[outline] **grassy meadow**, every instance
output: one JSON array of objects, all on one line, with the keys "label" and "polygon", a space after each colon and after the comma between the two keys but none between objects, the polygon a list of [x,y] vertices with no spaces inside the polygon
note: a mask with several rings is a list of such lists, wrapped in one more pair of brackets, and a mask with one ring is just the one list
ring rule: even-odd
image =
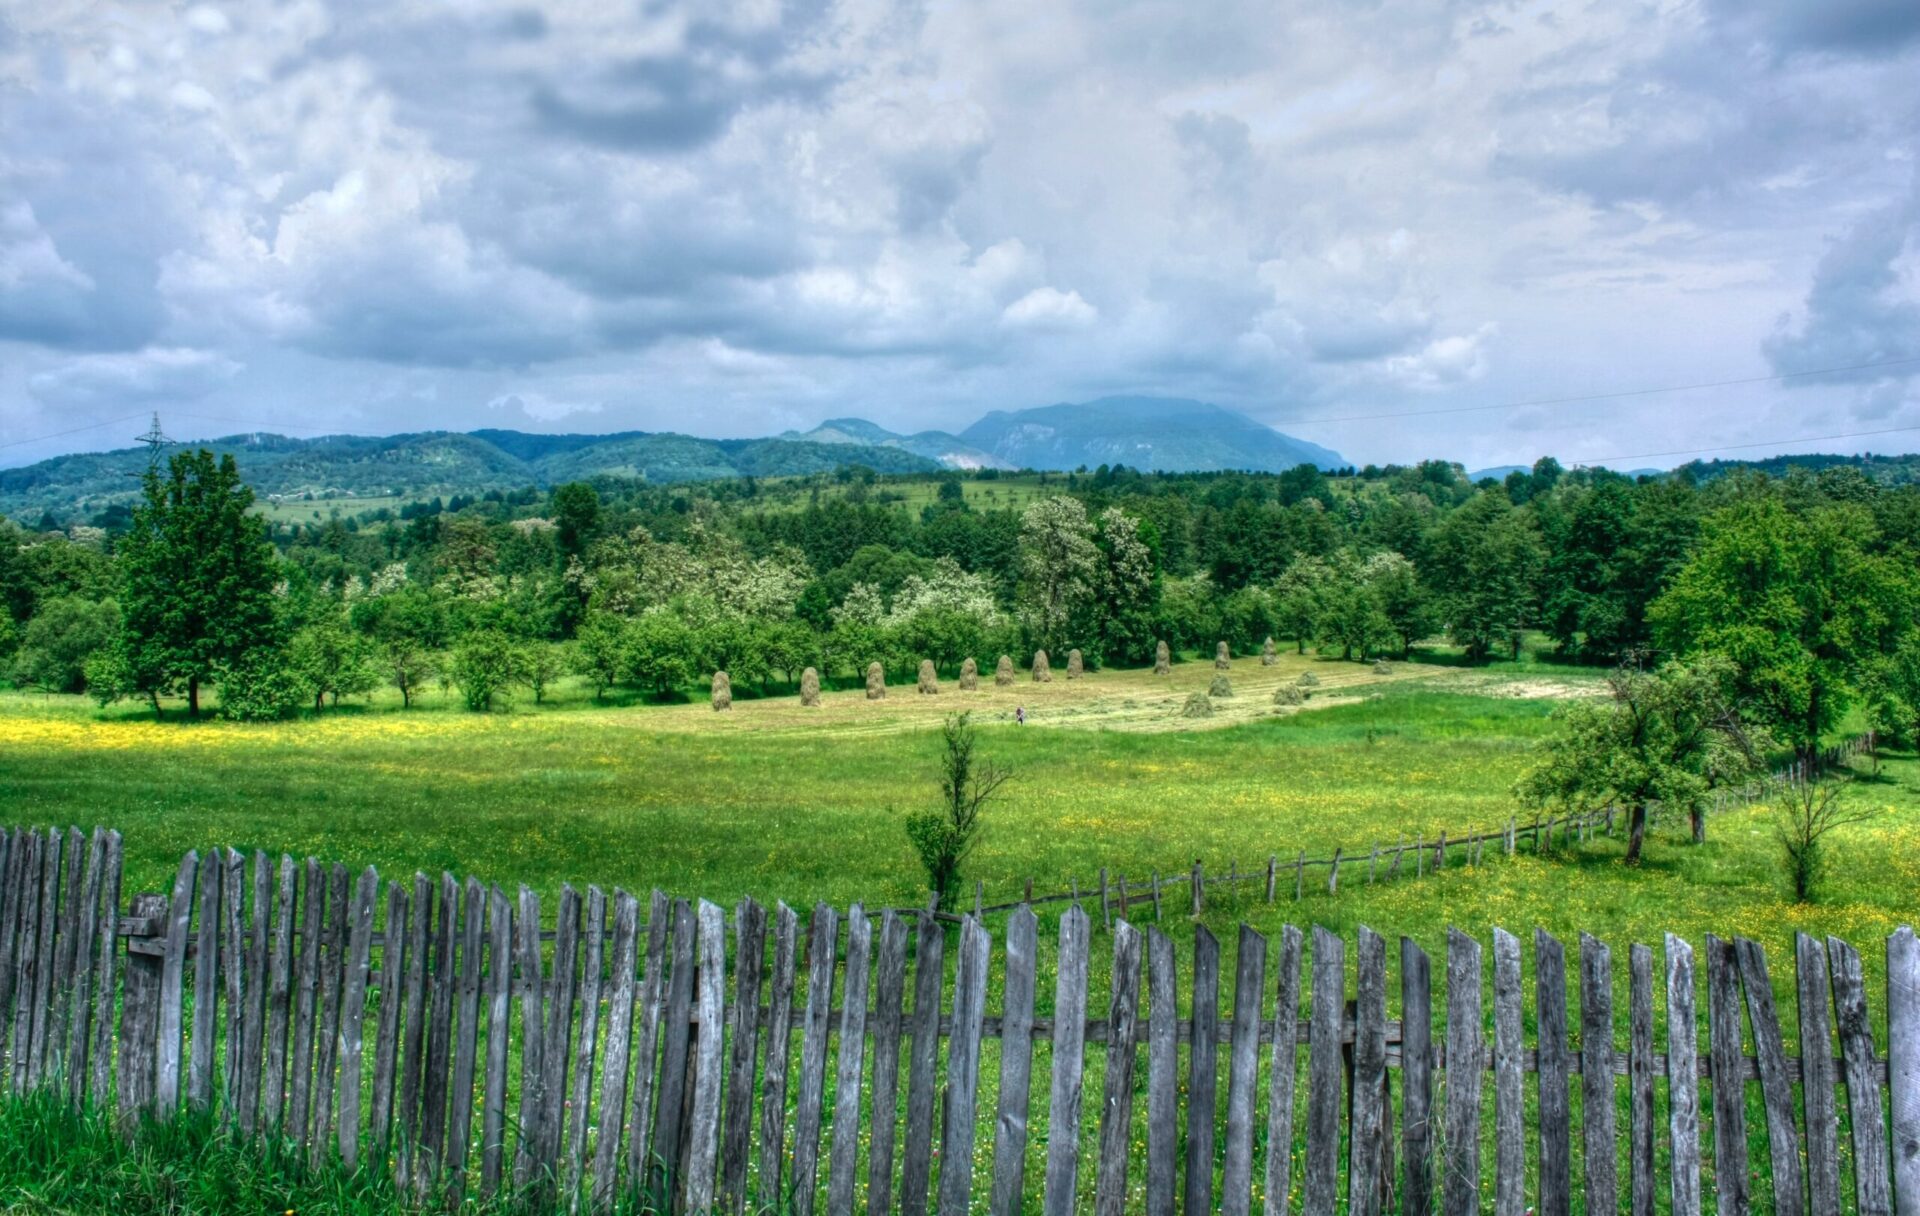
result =
[{"label": "grassy meadow", "polygon": [[[1275,936],[1285,922],[1412,936],[1439,962],[1449,924],[1485,939],[1496,924],[1520,935],[1530,958],[1533,927],[1557,934],[1572,955],[1584,930],[1613,944],[1617,1000],[1624,1009],[1627,943],[1742,934],[1768,946],[1783,1019],[1793,1034],[1791,933],[1839,934],[1861,947],[1875,1010],[1883,1010],[1884,935],[1913,916],[1920,875],[1920,761],[1896,754],[1845,793],[1877,813],[1832,838],[1833,863],[1819,903],[1797,905],[1785,889],[1764,804],[1716,816],[1704,847],[1686,843],[1683,824],[1660,824],[1638,869],[1622,865],[1620,841],[1601,838],[1547,855],[1452,863],[1443,873],[1367,884],[1367,846],[1494,826],[1520,811],[1511,792],[1558,703],[1596,690],[1597,673],[1530,662],[1472,671],[1439,663],[1392,664],[1389,671],[1288,654],[1272,669],[1242,657],[1230,675],[1236,693],[1207,721],[1182,718],[1180,704],[1214,676],[1211,662],[1179,663],[1169,677],[1119,670],[1010,686],[918,696],[909,684],[872,703],[858,690],[828,692],[820,709],[803,709],[791,695],[741,699],[723,716],[704,705],[601,704],[575,686],[499,714],[471,715],[435,694],[410,712],[382,698],[285,724],[160,721],[132,706],[101,711],[78,698],[0,695],[0,793],[14,821],[111,824],[126,833],[129,891],[163,889],[182,850],[219,844],[379,866],[387,877],[445,868],[554,895],[562,883],[651,888],[716,900],[914,906],[924,893],[901,819],[936,796],[937,728],[944,714],[965,707],[982,726],[981,754],[1015,771],[968,871],[995,901],[1015,898],[1030,875],[1038,891],[1093,888],[1100,866],[1133,882],[1203,861],[1210,872],[1264,867],[1266,856],[1360,851],[1330,896],[1324,870],[1309,871],[1304,902],[1293,903],[1290,874],[1270,907],[1258,881],[1211,894],[1201,923],[1221,940],[1227,990],[1237,921]],[[1187,976],[1197,929],[1176,891],[1164,917]],[[1272,692],[1310,669],[1320,681],[1305,708],[1276,707]],[[1105,1006],[1107,945],[1095,919],[1093,1012]],[[1041,974],[1048,974],[1062,905],[1042,908]],[[26,1160],[0,1171],[0,1190],[39,1182]],[[997,1045],[987,1044],[982,1103],[990,1109]],[[1103,1059],[1088,1057],[1087,1101],[1097,1103]],[[298,1180],[265,1180],[261,1191],[295,1201]],[[1765,1151],[1757,1105],[1748,1121],[1755,1154]],[[390,1211],[389,1201],[367,1193],[346,1206]],[[1037,1012],[1052,1013],[1052,984],[1041,984]]]}]

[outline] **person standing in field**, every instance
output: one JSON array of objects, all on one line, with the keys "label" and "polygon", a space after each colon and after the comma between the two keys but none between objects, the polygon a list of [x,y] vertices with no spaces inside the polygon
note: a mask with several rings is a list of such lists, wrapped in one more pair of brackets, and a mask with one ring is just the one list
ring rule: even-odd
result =
[{"label": "person standing in field", "polygon": [[1016,724],[1023,725],[1025,720],[1024,706],[1019,706],[1016,710]]}]

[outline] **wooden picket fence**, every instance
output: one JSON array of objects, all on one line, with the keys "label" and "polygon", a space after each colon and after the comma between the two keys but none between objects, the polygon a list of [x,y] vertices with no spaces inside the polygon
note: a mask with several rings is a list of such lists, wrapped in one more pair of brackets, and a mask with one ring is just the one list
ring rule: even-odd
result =
[{"label": "wooden picket fence", "polygon": [[1185,1018],[1174,938],[1115,920],[1105,992],[1092,992],[1093,920],[1077,905],[1059,916],[1050,1009],[1041,1003],[1040,921],[1024,906],[1005,918],[998,960],[987,925],[966,916],[956,932],[926,913],[774,909],[677,900],[562,888],[549,930],[537,894],[420,875],[382,888],[376,872],[225,851],[183,857],[170,894],[136,895],[121,913],[119,834],[21,830],[0,834],[0,1045],[14,1093],[43,1088],[138,1119],[201,1111],[320,1163],[387,1169],[425,1205],[511,1192],[545,1209],[827,1213],[1225,1213],[1470,1213],[1675,1212],[1743,1213],[1770,1196],[1776,1212],[1920,1213],[1920,947],[1907,927],[1886,942],[1886,1057],[1879,1056],[1860,954],[1838,938],[1795,940],[1798,1053],[1789,1055],[1762,946],[1708,937],[1700,1006],[1694,947],[1676,937],[1628,949],[1625,1026],[1616,1016],[1613,951],[1582,934],[1570,1011],[1567,950],[1545,931],[1534,934],[1529,1003],[1519,938],[1492,931],[1490,988],[1482,941],[1451,930],[1438,994],[1428,954],[1403,937],[1396,970],[1400,1019],[1389,1019],[1388,941],[1282,928],[1276,943],[1241,925],[1225,994],[1220,945],[1203,924],[1193,926]]}]

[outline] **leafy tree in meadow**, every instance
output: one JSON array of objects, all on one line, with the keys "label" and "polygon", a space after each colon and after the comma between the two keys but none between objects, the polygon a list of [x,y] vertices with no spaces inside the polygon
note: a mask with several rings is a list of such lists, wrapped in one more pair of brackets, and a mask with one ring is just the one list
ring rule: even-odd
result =
[{"label": "leafy tree in meadow", "polygon": [[1109,662],[1132,664],[1151,662],[1156,641],[1155,617],[1161,595],[1161,584],[1148,534],[1139,520],[1119,507],[1107,507],[1096,520],[1096,542],[1100,555],[1098,624],[1099,632],[1098,652]]},{"label": "leafy tree in meadow", "polygon": [[466,635],[455,645],[449,670],[453,683],[458,686],[468,709],[476,713],[511,706],[513,688],[527,680],[526,658],[521,643],[500,630],[483,630]]},{"label": "leafy tree in meadow", "polygon": [[1649,612],[1660,644],[1678,654],[1724,654],[1736,667],[1740,691],[1754,713],[1806,759],[1816,755],[1821,739],[1866,692],[1872,679],[1914,624],[1916,580],[1910,568],[1889,556],[1870,551],[1872,518],[1858,506],[1826,507],[1796,514],[1772,494],[1751,496],[1707,518],[1698,550]]},{"label": "leafy tree in meadow", "polygon": [[351,630],[339,613],[326,613],[297,631],[286,647],[286,663],[301,683],[308,689],[315,711],[320,710],[329,698],[337,708],[340,697],[366,695],[379,686],[382,676],[373,648],[365,638]]},{"label": "leafy tree in meadow", "polygon": [[1330,567],[1331,575],[1323,585],[1317,616],[1317,640],[1322,651],[1338,646],[1343,660],[1368,659],[1374,651],[1390,644],[1394,636],[1392,625],[1382,609],[1370,580],[1367,564],[1350,551],[1337,556]]},{"label": "leafy tree in meadow", "polygon": [[1022,516],[1020,578],[1022,617],[1034,641],[1050,649],[1060,648],[1095,599],[1101,571],[1101,556],[1083,502],[1061,495],[1035,500]]},{"label": "leafy tree in meadow", "polygon": [[356,603],[351,610],[355,628],[372,636],[378,651],[377,657],[386,679],[403,696],[403,706],[410,708],[416,696],[433,682],[441,672],[441,651],[449,636],[445,606],[433,591],[399,581],[390,573],[375,583],[380,593]]},{"label": "leafy tree in meadow", "polygon": [[1385,627],[1384,631],[1399,656],[1405,659],[1414,643],[1428,634],[1433,626],[1430,593],[1420,582],[1416,568],[1408,558],[1396,552],[1389,551],[1372,554],[1363,565],[1362,576]]},{"label": "leafy tree in meadow", "polygon": [[692,682],[698,670],[698,640],[693,629],[676,613],[668,609],[657,609],[643,613],[631,621],[628,633],[628,653],[632,682],[660,696]]},{"label": "leafy tree in meadow", "polygon": [[627,620],[610,612],[594,611],[589,613],[576,635],[573,659],[575,672],[586,677],[594,687],[596,699],[600,699],[607,690],[623,682],[632,670]]},{"label": "leafy tree in meadow", "polygon": [[1738,674],[1731,662],[1715,655],[1688,662],[1669,662],[1653,672],[1623,667],[1608,677],[1608,698],[1571,701],[1554,711],[1555,730],[1544,743],[1540,761],[1521,779],[1516,792],[1530,806],[1556,805],[1574,811],[1592,811],[1612,804],[1627,813],[1627,862],[1636,865],[1642,856],[1649,808],[1654,803],[1691,814],[1696,841],[1703,839],[1706,800],[1714,787],[1742,782],[1762,765],[1765,736],[1751,730],[1743,718],[1737,692]]},{"label": "leafy tree in meadow", "polygon": [[86,665],[97,653],[115,644],[120,630],[120,615],[116,603],[65,597],[42,602],[37,613],[21,632],[18,650],[14,657],[13,678],[19,684],[49,692],[79,693],[86,690]]},{"label": "leafy tree in meadow", "polygon": [[1291,636],[1296,642],[1297,653],[1304,654],[1308,642],[1321,635],[1321,618],[1334,577],[1333,569],[1319,557],[1303,557],[1288,567],[1274,584],[1272,596],[1275,607],[1276,628],[1282,636]]},{"label": "leafy tree in meadow", "polygon": [[1538,577],[1547,554],[1531,514],[1513,507],[1503,491],[1483,491],[1447,517],[1437,530],[1430,549],[1435,570],[1429,584],[1444,589],[1443,604],[1449,635],[1464,648],[1469,658],[1480,662],[1503,648],[1517,659],[1524,630],[1536,610]]},{"label": "leafy tree in meadow", "polygon": [[533,693],[536,706],[543,704],[546,692],[569,670],[571,663],[570,649],[566,644],[538,641],[525,644],[523,649],[524,677],[527,685]]},{"label": "leafy tree in meadow", "polygon": [[190,715],[199,716],[201,686],[213,680],[223,666],[278,647],[281,638],[274,593],[280,564],[261,520],[251,512],[254,497],[230,455],[218,458],[205,449],[173,455],[164,474],[151,469],[143,480],[143,501],[134,509],[131,527],[120,542],[122,632],[120,641],[126,689],[148,695],[157,715],[160,695],[185,690]]}]

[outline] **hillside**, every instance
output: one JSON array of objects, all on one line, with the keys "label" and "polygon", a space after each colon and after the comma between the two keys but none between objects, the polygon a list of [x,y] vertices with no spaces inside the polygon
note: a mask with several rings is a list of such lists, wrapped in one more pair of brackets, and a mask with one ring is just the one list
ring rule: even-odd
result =
[{"label": "hillside", "polygon": [[867,420],[856,418],[829,419],[810,431],[803,433],[789,431],[781,438],[804,440],[818,443],[865,445],[898,449],[935,461],[944,467],[960,469],[998,468],[1011,469],[1020,467],[970,445],[958,437],[946,432],[929,430],[909,435],[895,433]]},{"label": "hillside", "polygon": [[1280,472],[1306,463],[1334,469],[1347,463],[1337,452],[1278,432],[1239,413],[1196,400],[1144,397],[1113,397],[1080,404],[1061,404],[1017,411],[993,411],[962,432],[959,438],[1016,467],[1059,470],[1117,464],[1149,471],[1190,472],[1237,470]]}]

